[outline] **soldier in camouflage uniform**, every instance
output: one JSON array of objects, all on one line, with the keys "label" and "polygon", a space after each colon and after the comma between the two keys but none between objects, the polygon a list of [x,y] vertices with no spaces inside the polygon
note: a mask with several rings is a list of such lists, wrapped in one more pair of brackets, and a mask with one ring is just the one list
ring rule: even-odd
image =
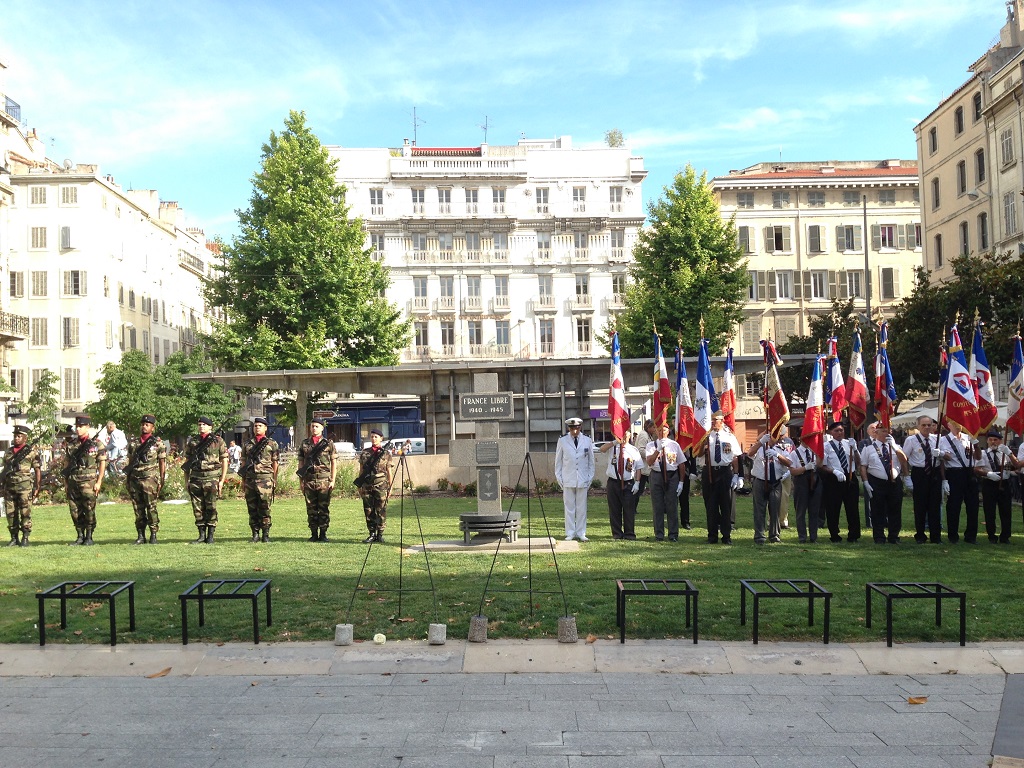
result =
[{"label": "soldier in camouflage uniform", "polygon": [[93,536],[96,525],[95,509],[97,497],[101,489],[107,461],[106,448],[91,435],[91,420],[86,414],[75,419],[75,436],[65,441],[64,449],[64,469],[70,514],[78,536],[74,544],[94,545]]},{"label": "soldier in camouflage uniform", "polygon": [[41,481],[41,466],[39,453],[35,447],[27,445],[29,427],[17,424],[14,428],[14,445],[5,458],[4,467],[0,474],[2,481],[2,492],[7,504],[7,525],[12,538],[8,546],[28,546],[32,528],[31,513],[32,502],[39,493]]},{"label": "soldier in camouflage uniform", "polygon": [[256,417],[252,424],[253,437],[243,446],[242,463],[242,476],[253,543],[269,541],[269,530],[272,524],[270,512],[276,486],[279,466],[279,448],[277,442],[266,436],[268,424],[264,417]]},{"label": "soldier in camouflage uniform", "polygon": [[301,485],[306,504],[307,520],[311,535],[309,542],[328,542],[327,532],[330,522],[330,502],[336,476],[336,457],[333,443],[323,434],[325,425],[323,419],[315,418],[310,425],[311,436],[302,442],[298,452],[298,473],[301,478]]},{"label": "soldier in camouflage uniform", "polygon": [[386,523],[386,514],[387,500],[391,483],[391,456],[381,445],[383,434],[375,429],[370,432],[371,446],[362,450],[358,456],[360,472],[359,477],[366,479],[359,487],[359,493],[362,499],[365,519],[369,535],[362,543],[384,543],[383,534]]},{"label": "soldier in camouflage uniform", "polygon": [[214,535],[218,520],[216,502],[220,496],[228,468],[228,457],[226,445],[221,437],[212,433],[213,421],[205,416],[198,419],[198,435],[190,437],[186,446],[183,468],[199,537],[192,544],[214,543]]},{"label": "soldier in camouflage uniform", "polygon": [[156,544],[159,527],[159,518],[157,506],[166,473],[166,452],[162,439],[155,435],[155,416],[146,414],[141,419],[139,439],[133,437],[128,443],[128,464],[126,470],[126,485],[134,508],[137,537],[135,544],[146,544],[146,526],[150,529],[149,544]]}]

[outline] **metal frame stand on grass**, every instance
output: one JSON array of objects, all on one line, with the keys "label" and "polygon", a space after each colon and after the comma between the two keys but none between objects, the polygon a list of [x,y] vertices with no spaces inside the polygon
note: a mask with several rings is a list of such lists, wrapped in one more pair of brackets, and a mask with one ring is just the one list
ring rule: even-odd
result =
[{"label": "metal frame stand on grass", "polygon": [[[496,593],[520,593],[529,595],[529,611],[532,619],[534,610],[534,595],[550,594],[561,595],[564,613],[559,620],[559,642],[576,642],[575,619],[569,616],[567,601],[555,551],[554,539],[551,535],[541,496],[536,494],[544,529],[548,542],[548,547],[553,561],[558,584],[558,590],[539,590],[534,588],[532,561],[533,556],[532,537],[532,515],[531,488],[536,492],[537,482],[531,455],[527,452],[506,513],[506,527],[508,526],[524,473],[526,474],[526,529],[528,572],[528,589],[488,589],[494,571],[504,538],[499,538],[481,597],[477,615],[471,618],[470,641],[482,641],[486,639],[486,619],[483,615],[483,607],[489,591]],[[568,629],[562,625],[571,619],[572,623],[571,632],[571,639],[563,639],[563,633]],[[522,516],[519,530],[522,532]]]},{"label": "metal frame stand on grass", "polygon": [[[401,617],[403,593],[422,592],[431,592],[434,621],[437,624],[438,604],[434,582],[420,516],[414,495],[410,495],[426,566],[427,574],[430,584],[429,588],[412,589],[405,586],[403,578],[404,554],[404,507],[406,496],[406,481],[409,477],[406,455],[402,452],[385,499],[390,500],[394,485],[397,481],[400,487],[399,506],[399,538],[397,551],[399,556],[398,590],[374,588],[376,592],[398,592],[398,609],[395,617]],[[357,593],[369,590],[361,586],[364,573],[375,542],[370,541],[351,597],[346,616],[346,622],[350,622],[351,613]]]}]

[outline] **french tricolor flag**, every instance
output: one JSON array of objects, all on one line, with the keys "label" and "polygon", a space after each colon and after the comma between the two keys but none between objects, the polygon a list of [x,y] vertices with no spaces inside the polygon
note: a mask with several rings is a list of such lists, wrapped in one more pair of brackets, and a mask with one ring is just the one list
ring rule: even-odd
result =
[{"label": "french tricolor flag", "polygon": [[818,355],[814,364],[808,397],[806,401],[806,410],[801,435],[801,444],[811,449],[819,458],[823,458],[824,452],[824,442],[825,422],[822,371],[822,357]]},{"label": "french tricolor flag", "polygon": [[1020,333],[1013,338],[1013,347],[1009,387],[1008,412],[1007,427],[1012,430],[1019,436],[1024,434],[1024,355]]},{"label": "french tricolor flag", "polygon": [[979,433],[988,430],[995,421],[998,415],[998,409],[989,366],[984,348],[980,321],[976,321],[969,372],[976,386],[978,402],[979,426]]},{"label": "french tricolor flag", "polygon": [[766,368],[765,374],[764,404],[766,411],[769,431],[773,439],[777,439],[783,426],[787,424],[790,418],[788,403],[783,392],[777,368],[782,362],[773,343],[769,340],[761,340]]},{"label": "french tricolor flag", "polygon": [[660,338],[656,332],[654,333],[655,357],[653,380],[652,418],[659,428],[668,423],[668,414],[672,403],[671,386],[668,376]]},{"label": "french tricolor flag", "polygon": [[841,368],[841,364],[838,353],[838,340],[833,335],[828,342],[827,365],[827,374],[824,378],[824,394],[825,402],[830,408],[834,420],[841,420],[843,411],[847,406],[846,387]]},{"label": "french tricolor flag", "polygon": [[620,345],[617,332],[614,332],[612,338],[612,351],[608,408],[611,431],[615,438],[622,439],[630,429],[630,416],[625,402],[624,391],[624,383],[621,369],[620,354]]},{"label": "french tricolor flag", "polygon": [[861,429],[866,419],[868,395],[866,384],[866,376],[863,361],[861,335],[859,329],[854,331],[852,351],[848,373],[846,380],[846,399],[849,410],[850,419],[853,430]]},{"label": "french tricolor flag", "polygon": [[676,401],[675,420],[676,440],[684,451],[690,447],[693,441],[694,433],[694,411],[690,396],[686,367],[681,347],[677,347],[675,351],[676,386]]},{"label": "french tricolor flag", "polygon": [[694,405],[693,433],[692,446],[695,453],[700,450],[712,426],[712,416],[715,410],[714,403],[717,399],[711,374],[707,343],[707,339],[701,339],[699,348],[696,385],[696,395]]},{"label": "french tricolor flag", "polygon": [[977,397],[974,380],[970,374],[959,334],[958,328],[955,324],[951,329],[951,337],[947,356],[948,366],[945,393],[945,413],[947,422],[958,424],[967,433],[975,437],[980,431]]},{"label": "french tricolor flag", "polygon": [[731,431],[735,431],[736,396],[733,357],[734,349],[728,347],[723,379],[723,390],[719,398],[719,410],[723,411],[724,421]]},{"label": "french tricolor flag", "polygon": [[895,413],[897,394],[892,375],[887,352],[888,336],[888,322],[880,322],[879,327],[879,335],[878,350],[876,356],[874,404],[880,422],[887,428],[891,426],[891,417]]}]

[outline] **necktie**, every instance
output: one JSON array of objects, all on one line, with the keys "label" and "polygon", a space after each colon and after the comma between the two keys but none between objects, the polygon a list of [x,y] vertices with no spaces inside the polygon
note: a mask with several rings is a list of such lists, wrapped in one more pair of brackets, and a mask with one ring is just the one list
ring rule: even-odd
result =
[{"label": "necktie", "polygon": [[932,454],[930,443],[930,438],[926,438],[924,442],[925,470],[928,474],[931,472],[933,467]]},{"label": "necktie", "polygon": [[842,444],[838,441],[833,441],[833,449],[839,458],[840,464],[843,470],[844,474],[849,475],[849,466],[847,458],[845,454],[845,450],[842,449]]},{"label": "necktie", "polygon": [[765,459],[767,466],[767,473],[768,481],[773,484],[776,482],[775,462],[773,458],[769,460],[767,452],[769,450],[765,446]]},{"label": "necktie", "polygon": [[714,460],[715,464],[720,466],[722,462],[721,439],[719,435],[716,435],[715,441]]},{"label": "necktie", "polygon": [[887,479],[892,480],[892,465],[891,454],[887,443],[882,445],[882,456],[884,468],[886,472]]},{"label": "necktie", "polygon": [[621,447],[617,446],[616,449],[618,453],[617,462],[617,471],[619,479],[624,479],[624,456]]},{"label": "necktie", "polygon": [[667,466],[666,462],[665,449],[663,444],[662,446],[661,451],[661,458],[660,462],[661,470],[663,476],[663,480],[667,480]]},{"label": "necktie", "polygon": [[578,448],[578,437],[574,437],[574,446]]}]

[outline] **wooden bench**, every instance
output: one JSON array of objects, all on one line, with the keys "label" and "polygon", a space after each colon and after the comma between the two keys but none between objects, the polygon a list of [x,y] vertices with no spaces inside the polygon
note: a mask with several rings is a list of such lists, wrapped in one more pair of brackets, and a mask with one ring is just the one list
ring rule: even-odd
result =
[{"label": "wooden bench", "polygon": [[[182,645],[188,645],[187,601],[193,600],[198,602],[199,626],[205,626],[205,602],[224,600],[251,600],[254,644],[260,644],[258,599],[261,593],[266,595],[266,621],[268,628],[272,624],[270,580],[250,579],[204,579],[197,582],[180,594],[182,626]],[[220,591],[225,587],[234,587],[224,591]]]},{"label": "wooden bench", "polygon": [[134,593],[135,581],[80,581],[78,582],[64,582],[37,594],[38,609],[39,643],[42,647],[46,641],[45,603],[46,599],[56,599],[60,601],[60,628],[67,629],[67,599],[106,601],[109,608],[110,646],[116,646],[116,616],[115,597],[127,590],[129,606],[130,632],[136,629]]},{"label": "wooden bench", "polygon": [[832,594],[811,579],[741,579],[741,606],[740,625],[746,625],[746,596],[748,592],[753,595],[753,643],[758,645],[759,623],[759,600],[767,598],[805,599],[808,603],[808,626],[814,626],[814,599],[824,598],[824,629],[823,640],[824,644],[829,644],[830,604]]},{"label": "wooden bench", "polygon": [[[684,596],[686,604],[685,613],[686,622],[685,627],[692,628],[693,643],[698,644],[698,600],[699,592],[689,579],[649,579],[636,578],[616,580],[616,618],[620,633],[620,643],[625,643],[626,613],[626,598],[631,595],[636,596],[672,595]],[[692,600],[692,626],[691,623],[691,598]]]},{"label": "wooden bench", "polygon": [[872,592],[876,592],[886,598],[886,639],[888,647],[892,647],[893,629],[893,599],[935,599],[935,626],[941,626],[941,605],[943,599],[958,599],[960,603],[960,632],[959,645],[966,646],[966,593],[956,591],[946,585],[936,582],[923,583],[907,582],[866,583],[866,615],[865,626],[870,629],[872,620]]}]

